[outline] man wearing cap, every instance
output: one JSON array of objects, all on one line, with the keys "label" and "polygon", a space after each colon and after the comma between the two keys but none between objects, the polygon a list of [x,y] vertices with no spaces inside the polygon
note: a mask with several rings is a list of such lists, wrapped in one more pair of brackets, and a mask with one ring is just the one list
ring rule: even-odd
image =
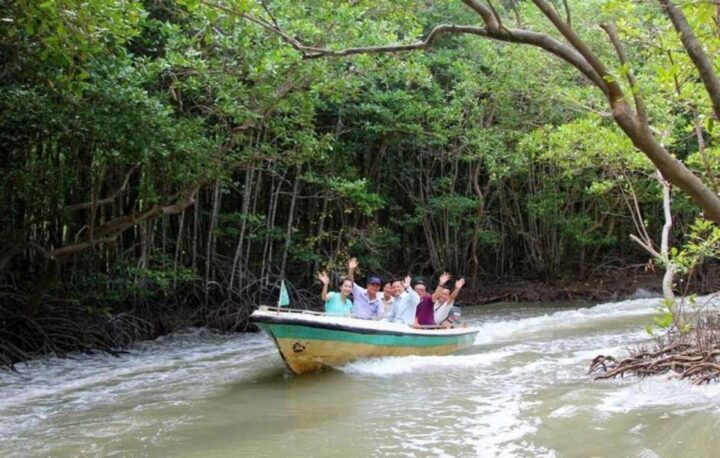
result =
[{"label": "man wearing cap", "polygon": [[354,282],[354,272],[358,266],[358,262],[356,258],[351,258],[348,263],[348,273],[347,277],[353,281],[353,287],[352,292],[354,300],[353,301],[352,316],[357,318],[372,319],[378,319],[383,317],[383,309],[378,292],[382,281],[376,276],[370,276],[367,281],[367,288],[363,288]]}]

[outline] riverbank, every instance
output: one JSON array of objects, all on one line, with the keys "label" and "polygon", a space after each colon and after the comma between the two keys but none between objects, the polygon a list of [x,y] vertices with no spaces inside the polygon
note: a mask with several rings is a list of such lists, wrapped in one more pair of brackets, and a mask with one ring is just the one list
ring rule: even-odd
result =
[{"label": "riverbank", "polygon": [[[661,296],[662,272],[647,271],[641,268],[619,269],[589,278],[580,279],[567,277],[548,282],[528,280],[505,280],[484,282],[473,290],[462,291],[461,298],[464,304],[482,304],[502,302],[604,302],[635,298]],[[685,279],[680,279],[676,288],[677,293],[700,294],[709,294],[720,290],[720,275],[717,269],[709,269],[700,276],[696,276],[690,280],[690,286],[686,289]]]}]

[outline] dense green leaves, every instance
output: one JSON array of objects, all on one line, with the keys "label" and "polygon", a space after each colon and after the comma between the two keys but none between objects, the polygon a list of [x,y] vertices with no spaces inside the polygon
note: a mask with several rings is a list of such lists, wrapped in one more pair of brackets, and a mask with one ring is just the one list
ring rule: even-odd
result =
[{"label": "dense green leaves", "polygon": [[[662,225],[661,197],[651,164],[610,120],[601,94],[556,58],[532,48],[488,41],[476,36],[444,36],[430,51],[395,55],[359,55],[345,59],[302,59],[300,53],[268,27],[276,27],[307,44],[333,48],[416,41],[440,22],[477,23],[476,16],[459,2],[420,5],[412,1],[211,2],[188,0],[170,2],[16,1],[5,11],[1,29],[6,55],[0,85],[0,140],[7,154],[0,160],[0,218],[11,242],[19,239],[51,250],[88,241],[87,266],[74,265],[66,279],[85,269],[115,298],[126,297],[109,278],[130,277],[165,292],[174,278],[203,278],[206,284],[228,282],[223,266],[229,263],[244,277],[266,278],[280,266],[297,279],[308,280],[312,269],[324,263],[335,267],[344,256],[360,255],[366,267],[389,273],[412,271],[429,274],[442,268],[479,277],[577,275],[595,265],[620,259],[632,264],[645,256],[631,247],[627,235],[637,230],[629,209],[639,208],[652,233]],[[711,119],[708,100],[686,55],[678,51],[675,33],[656,6],[620,1],[572,3],[575,26],[609,63],[621,85],[632,70],[662,142],[710,184],[720,172],[717,123]],[[720,55],[717,35],[706,21],[715,10],[700,3],[686,10],[712,55]],[[632,62],[620,66],[596,19],[615,19]],[[677,241],[699,212],[684,197],[675,196]],[[548,24],[530,6],[518,1],[518,13],[529,28],[547,32]],[[36,253],[28,250],[14,260],[13,267],[29,275],[40,271]],[[93,237],[124,217],[132,220],[114,240],[95,243]],[[696,258],[717,242],[706,234],[701,243],[690,237],[687,256]],[[133,220],[158,204],[165,209],[149,218]],[[500,14],[514,21],[514,11],[500,8]],[[187,207],[174,212],[173,205],[187,202]]]}]

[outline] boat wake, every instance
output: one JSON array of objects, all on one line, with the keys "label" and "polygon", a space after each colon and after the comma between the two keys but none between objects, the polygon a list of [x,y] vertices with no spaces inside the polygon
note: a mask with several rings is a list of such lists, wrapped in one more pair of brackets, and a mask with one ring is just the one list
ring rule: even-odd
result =
[{"label": "boat wake", "polygon": [[387,357],[356,361],[339,367],[338,370],[350,374],[362,374],[378,376],[390,376],[415,372],[445,371],[449,368],[470,368],[488,366],[514,353],[507,351],[499,351],[488,353],[479,353],[467,355],[427,356]]},{"label": "boat wake", "polygon": [[475,341],[475,345],[481,345],[504,342],[531,337],[540,337],[564,331],[576,331],[597,329],[599,325],[608,325],[614,322],[655,314],[661,302],[658,298],[650,298],[603,304],[590,307],[559,311],[553,313],[514,320],[502,320],[483,323],[479,325],[480,330]]}]

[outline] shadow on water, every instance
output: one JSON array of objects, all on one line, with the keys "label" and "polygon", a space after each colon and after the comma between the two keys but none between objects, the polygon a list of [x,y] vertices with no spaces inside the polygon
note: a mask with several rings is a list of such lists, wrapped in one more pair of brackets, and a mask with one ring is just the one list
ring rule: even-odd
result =
[{"label": "shadow on water", "polygon": [[228,386],[228,390],[242,389],[248,384],[264,384],[264,386],[271,386],[275,385],[284,387],[290,384],[297,384],[294,386],[301,386],[307,383],[320,383],[328,377],[342,375],[342,372],[330,368],[317,372],[300,375],[296,375],[286,368],[282,362],[278,360],[278,363],[271,368],[269,368],[262,373],[248,380],[239,381],[232,383]]}]

